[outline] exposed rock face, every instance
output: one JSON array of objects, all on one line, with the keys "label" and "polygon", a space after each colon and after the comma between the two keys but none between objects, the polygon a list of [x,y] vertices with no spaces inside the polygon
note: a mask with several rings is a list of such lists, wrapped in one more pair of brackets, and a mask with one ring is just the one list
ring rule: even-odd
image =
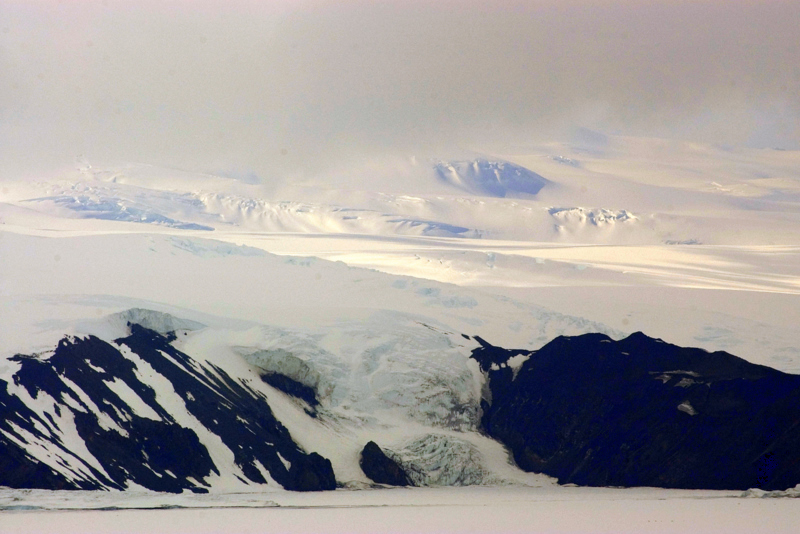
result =
[{"label": "exposed rock face", "polygon": [[296,456],[288,471],[288,478],[283,485],[287,489],[297,491],[310,491],[331,490],[336,488],[336,482],[330,460],[323,457],[317,453],[313,452],[307,455]]},{"label": "exposed rock face", "polygon": [[242,356],[251,364],[263,370],[262,380],[292,396],[303,399],[312,407],[318,404],[316,391],[324,381],[318,372],[310,367],[308,363],[288,351],[281,349],[249,351],[243,350]]},{"label": "exposed rock face", "polygon": [[[479,360],[488,372],[490,395],[484,395],[482,424],[485,431],[508,446],[520,468],[557,477],[559,482],[596,486],[650,486],[679,488],[738,489],[784,489],[800,483],[800,377],[750,363],[727,353],[677,347],[638,333],[618,342],[600,334],[558,338],[530,356],[516,372],[500,362],[498,347],[478,351]],[[508,358],[520,352],[508,351]]]},{"label": "exposed rock face", "polygon": [[[284,350],[259,351],[264,380],[293,396],[324,425],[329,404],[355,398],[360,409],[393,405],[415,419],[448,428],[415,436],[385,452],[372,441],[364,447],[359,461],[364,474],[377,483],[401,486],[500,484],[478,446],[455,430],[480,428],[507,446],[521,469],[555,476],[563,483],[601,486],[652,486],[685,488],[781,490],[800,484],[800,377],[749,363],[732,355],[678,347],[637,333],[619,342],[598,333],[575,337],[559,337],[538,351],[507,350],[475,337],[481,346],[472,352],[478,365],[435,337],[404,337],[402,343],[415,349],[401,358],[390,358],[398,341],[375,343],[364,363],[355,368],[356,383],[336,378],[358,395],[331,396],[326,372],[340,372],[336,365],[316,367]],[[129,324],[129,334],[112,342],[93,337],[65,337],[51,353],[15,356],[5,362],[0,387],[0,487],[58,489],[125,489],[135,485],[158,491],[207,491],[219,480],[235,484],[274,484],[301,492],[336,488],[331,462],[315,453],[301,449],[273,412],[266,395],[273,393],[243,361],[229,367],[229,360],[194,358],[176,347],[197,347],[138,324]],[[176,324],[159,315],[138,313],[160,329]],[[478,367],[486,378],[482,392]],[[439,351],[447,356],[432,364]]]},{"label": "exposed rock face", "polygon": [[401,466],[394,460],[388,457],[378,445],[374,441],[369,441],[362,451],[359,464],[363,472],[372,480],[377,483],[395,486],[407,486],[412,485],[407,474]]},{"label": "exposed rock face", "polygon": [[[12,360],[20,365],[11,383],[0,380],[0,485],[21,488],[74,489],[124,489],[132,483],[157,491],[207,491],[210,476],[238,477],[244,483],[266,484],[270,478],[287,489],[304,491],[336,488],[336,483],[330,462],[315,453],[307,454],[296,445],[286,428],[276,419],[264,395],[210,363],[197,361],[171,345],[172,338],[132,323],[129,336],[110,343],[94,337],[63,339],[50,357],[16,355]],[[216,465],[216,458],[232,458],[233,466]]]},{"label": "exposed rock face", "polygon": [[285,375],[278,373],[266,373],[260,377],[266,383],[296,398],[303,400],[312,408],[320,405],[314,389]]},{"label": "exposed rock face", "polygon": [[498,366],[507,363],[512,357],[525,354],[530,354],[531,351],[506,349],[501,347],[494,346],[484,340],[478,336],[473,337],[481,346],[473,350],[472,354],[472,358],[478,362],[482,371],[487,372],[493,365]]}]

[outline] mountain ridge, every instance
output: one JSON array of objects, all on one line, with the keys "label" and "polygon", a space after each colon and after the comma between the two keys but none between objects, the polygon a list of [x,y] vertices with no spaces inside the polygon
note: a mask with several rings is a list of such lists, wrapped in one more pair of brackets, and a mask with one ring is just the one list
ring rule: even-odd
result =
[{"label": "mountain ridge", "polygon": [[[785,489],[800,483],[800,469],[795,452],[800,443],[800,377],[749,362],[728,353],[678,347],[638,332],[618,342],[600,333],[571,337],[560,336],[531,355],[514,374],[506,365],[487,370],[490,394],[482,403],[482,429],[507,445],[521,468],[557,477],[559,482],[595,486],[649,486],[692,489]],[[494,361],[513,356],[514,352],[494,347]]]},{"label": "mountain ridge", "polygon": [[[593,486],[649,486],[715,489],[785,489],[800,482],[800,469],[791,455],[800,442],[800,377],[748,362],[730,354],[675,346],[638,332],[618,341],[602,334],[557,337],[538,350],[504,349],[476,336],[461,334],[463,357],[475,363],[474,383],[447,384],[447,376],[420,375],[422,383],[409,382],[417,375],[391,373],[373,376],[384,383],[378,397],[340,403],[355,394],[370,394],[346,388],[337,394],[336,380],[353,380],[346,375],[325,377],[329,367],[310,368],[294,355],[275,349],[255,353],[264,369],[245,363],[248,352],[232,348],[231,356],[249,369],[250,375],[230,374],[222,360],[206,362],[174,346],[190,331],[159,332],[130,321],[128,335],[108,342],[94,336],[65,336],[50,353],[13,356],[9,361],[18,367],[8,381],[0,380],[0,485],[23,488],[118,490],[136,487],[169,492],[205,492],[221,487],[271,486],[298,491],[332,489],[351,482],[339,456],[359,455],[362,477],[389,485],[491,485],[508,483],[484,448],[476,446],[477,431],[507,446],[519,468],[556,477],[559,482]],[[136,308],[113,317],[137,318],[151,326],[204,328],[198,323]],[[288,401],[296,404],[306,422],[284,426],[288,411],[272,411],[273,398],[259,391],[262,380],[278,388]],[[471,418],[472,403],[452,407],[462,388],[481,390],[475,429],[441,411],[456,408]],[[338,452],[334,462],[314,451],[322,434],[304,435],[308,425],[337,428],[323,449]],[[405,402],[403,395],[416,395],[426,407],[391,408],[387,402]],[[401,439],[387,429],[394,425],[415,425],[417,430]],[[379,436],[387,451],[385,455],[369,436]],[[331,357],[324,350],[305,358]],[[385,350],[386,340],[367,351]],[[432,330],[435,337],[453,335]],[[411,385],[421,390],[402,393]]]}]

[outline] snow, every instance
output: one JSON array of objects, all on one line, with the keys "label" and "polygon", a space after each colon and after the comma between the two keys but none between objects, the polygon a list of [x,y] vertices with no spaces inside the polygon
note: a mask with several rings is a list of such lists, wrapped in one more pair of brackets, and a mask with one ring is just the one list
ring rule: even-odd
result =
[{"label": "snow", "polygon": [[129,323],[135,323],[154,331],[164,334],[172,332],[198,330],[204,328],[204,324],[194,321],[177,318],[167,313],[160,312],[139,308],[132,308],[125,311],[113,315],[108,318],[108,322],[112,324],[126,325]]},{"label": "snow", "polygon": [[685,401],[678,405],[677,409],[682,412],[686,413],[691,416],[697,415],[698,412],[693,408],[689,401]]},{"label": "snow", "polygon": [[515,378],[521,367],[531,356],[530,354],[519,354],[508,359],[506,365],[512,369],[514,378]]},{"label": "snow", "polygon": [[123,381],[116,378],[112,381],[105,381],[108,388],[112,391],[138,416],[158,421],[163,419],[148,405]]},{"label": "snow", "polygon": [[[86,412],[86,408],[97,417],[100,427],[105,430],[113,430],[121,435],[127,436],[127,432],[118,425],[111,416],[101,410],[83,390],[67,377],[60,377],[64,383],[76,396],[79,402],[73,406],[80,411]],[[64,400],[71,398],[68,394]]]},{"label": "snow", "polygon": [[[106,474],[104,469],[98,460],[89,452],[84,442],[78,434],[73,414],[70,410],[55,410],[55,399],[40,390],[35,398],[31,398],[26,389],[12,382],[8,386],[9,393],[13,394],[18,397],[37,413],[43,421],[53,420],[57,428],[47,428],[43,435],[53,437],[65,447],[53,450],[52,445],[39,437],[27,434],[25,441],[29,445],[25,446],[27,454],[41,462],[63,473],[70,479],[80,479],[91,480],[95,478],[86,466],[90,466],[101,473]],[[65,396],[62,400],[79,411],[86,411],[71,396]],[[6,434],[7,437],[19,443],[14,437]]]},{"label": "snow", "polygon": [[233,452],[227,448],[219,436],[211,432],[190,413],[184,401],[166,378],[157,373],[148,363],[124,346],[119,346],[120,352],[135,364],[137,378],[156,392],[156,402],[170,414],[174,421],[183,427],[193,430],[207,450],[215,466],[219,469],[220,473],[211,472],[205,482],[221,490],[233,491],[245,489],[248,485],[241,481],[246,478],[235,462]]},{"label": "snow", "polygon": [[[475,469],[483,474],[465,480],[475,484],[498,479],[489,468],[470,465],[486,455],[503,459],[493,468],[519,480],[530,480],[531,476],[512,468],[507,474],[507,452],[476,433],[482,377],[469,358],[469,351],[477,344],[438,330],[403,315],[383,312],[361,323],[322,328],[292,330],[261,327],[232,331],[210,328],[179,337],[177,346],[188,353],[222,367],[230,376],[246,380],[249,386],[265,394],[276,414],[300,445],[331,459],[339,482],[350,485],[369,482],[357,466],[358,455],[367,441],[374,440],[397,448],[400,456],[427,468],[439,461],[450,470]],[[279,372],[315,389],[320,403],[313,418],[306,413],[308,406],[262,382],[257,376],[265,371]],[[441,447],[438,453],[430,450],[423,454],[414,444],[429,439],[431,435],[441,436],[465,450],[462,458],[438,458],[437,454],[451,454],[457,447]],[[449,480],[433,478],[424,482],[430,485],[444,484]],[[281,350],[270,349],[271,346],[284,346]]]},{"label": "snow", "polygon": [[482,485],[498,485],[502,483],[502,479],[495,477],[484,465],[484,459],[478,448],[467,441],[454,436],[439,434],[428,434],[404,444],[398,451],[394,451],[394,456],[400,460],[416,486],[459,486]]},{"label": "snow", "polygon": [[[4,180],[0,206],[0,377],[39,414],[50,413],[60,428],[59,438],[74,455],[57,455],[28,434],[30,454],[51,466],[63,462],[72,477],[90,476],[84,463],[99,467],[80,441],[68,410],[57,417],[46,394],[32,400],[9,380],[19,365],[7,359],[17,353],[46,355],[64,335],[94,335],[109,341],[126,335],[128,321],[178,336],[174,344],[203,365],[212,363],[267,397],[271,408],[301,447],[331,459],[338,481],[347,488],[370,487],[358,464],[359,451],[372,439],[412,469],[423,489],[334,492],[330,495],[295,496],[280,491],[257,464],[269,485],[246,485],[229,449],[187,412],[184,400],[144,362],[122,347],[169,414],[200,437],[221,473],[207,478],[213,494],[166,496],[130,491],[98,494],[0,490],[3,531],[75,531],[88,521],[107,532],[129,528],[116,512],[35,513],[21,508],[204,506],[202,521],[180,510],[136,513],[136,522],[154,531],[214,529],[267,524],[279,531],[378,531],[527,531],[603,532],[784,530],[793,511],[780,499],[741,499],[730,493],[558,488],[551,479],[517,470],[502,446],[477,432],[483,376],[469,356],[476,335],[496,345],[533,351],[558,335],[602,332],[615,339],[637,330],[672,343],[724,351],[789,372],[800,372],[796,317],[800,292],[800,177],[798,153],[734,149],[611,136],[590,152],[559,143],[527,148],[524,153],[418,163],[413,170],[305,180],[277,179],[264,184],[136,164],[87,166],[40,176],[40,181]],[[313,418],[309,406],[259,380],[264,372],[281,373],[315,390],[320,404]],[[139,416],[159,416],[120,381],[106,384]],[[512,357],[507,364],[516,373],[529,354]],[[688,401],[675,408],[689,415],[697,413]],[[479,484],[459,491],[441,485]]]},{"label": "snow", "polygon": [[502,161],[489,161],[482,158],[469,161],[441,162],[434,164],[439,179],[454,186],[476,194],[498,197],[521,194],[535,195],[544,187],[548,185],[548,180],[526,168]]},{"label": "snow", "polygon": [[281,493],[252,493],[189,495],[160,495],[147,492],[64,492],[0,490],[0,518],[6,533],[45,532],[73,533],[84,532],[89,524],[93,531],[115,533],[138,532],[263,532],[267,524],[270,531],[293,533],[428,533],[482,532],[627,533],[700,532],[721,533],[748,533],[767,529],[772,532],[789,532],[794,524],[796,504],[792,499],[768,498],[740,498],[741,492],[724,492],[639,489],[569,488],[533,488],[514,486],[500,487],[386,489],[303,494]]}]

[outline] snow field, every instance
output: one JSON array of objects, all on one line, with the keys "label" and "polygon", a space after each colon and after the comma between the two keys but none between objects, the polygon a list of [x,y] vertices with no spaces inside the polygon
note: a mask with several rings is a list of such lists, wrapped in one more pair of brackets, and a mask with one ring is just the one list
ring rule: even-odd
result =
[{"label": "snow field", "polygon": [[[18,511],[1,511],[4,533],[86,532],[86,525],[91,525],[92,530],[113,533],[142,532],[213,532],[362,533],[488,533],[492,532],[603,533],[652,533],[675,532],[744,533],[768,531],[781,533],[793,531],[796,503],[791,499],[745,499],[731,493],[642,489],[632,490],[577,488],[472,487],[468,488],[424,488],[369,491],[341,491],[316,494],[225,494],[167,496],[143,493],[43,492],[35,495],[0,489],[0,503],[18,507]],[[51,510],[68,509],[73,511],[24,511],[28,505],[39,505]],[[105,511],[92,511],[97,507],[122,507]]]}]

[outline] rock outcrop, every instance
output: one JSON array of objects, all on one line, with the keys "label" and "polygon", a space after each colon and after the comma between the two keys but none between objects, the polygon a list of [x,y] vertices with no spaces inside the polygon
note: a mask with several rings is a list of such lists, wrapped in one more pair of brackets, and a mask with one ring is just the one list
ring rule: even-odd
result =
[{"label": "rock outcrop", "polygon": [[[477,355],[487,373],[489,389],[483,402],[482,426],[485,432],[507,445],[520,468],[557,477],[559,482],[593,486],[650,486],[674,488],[737,489],[785,489],[800,483],[800,377],[750,363],[727,353],[679,347],[637,333],[618,342],[600,334],[558,338],[535,352],[516,371],[501,361],[499,348],[479,348]],[[520,351],[506,351],[509,358]]]}]

